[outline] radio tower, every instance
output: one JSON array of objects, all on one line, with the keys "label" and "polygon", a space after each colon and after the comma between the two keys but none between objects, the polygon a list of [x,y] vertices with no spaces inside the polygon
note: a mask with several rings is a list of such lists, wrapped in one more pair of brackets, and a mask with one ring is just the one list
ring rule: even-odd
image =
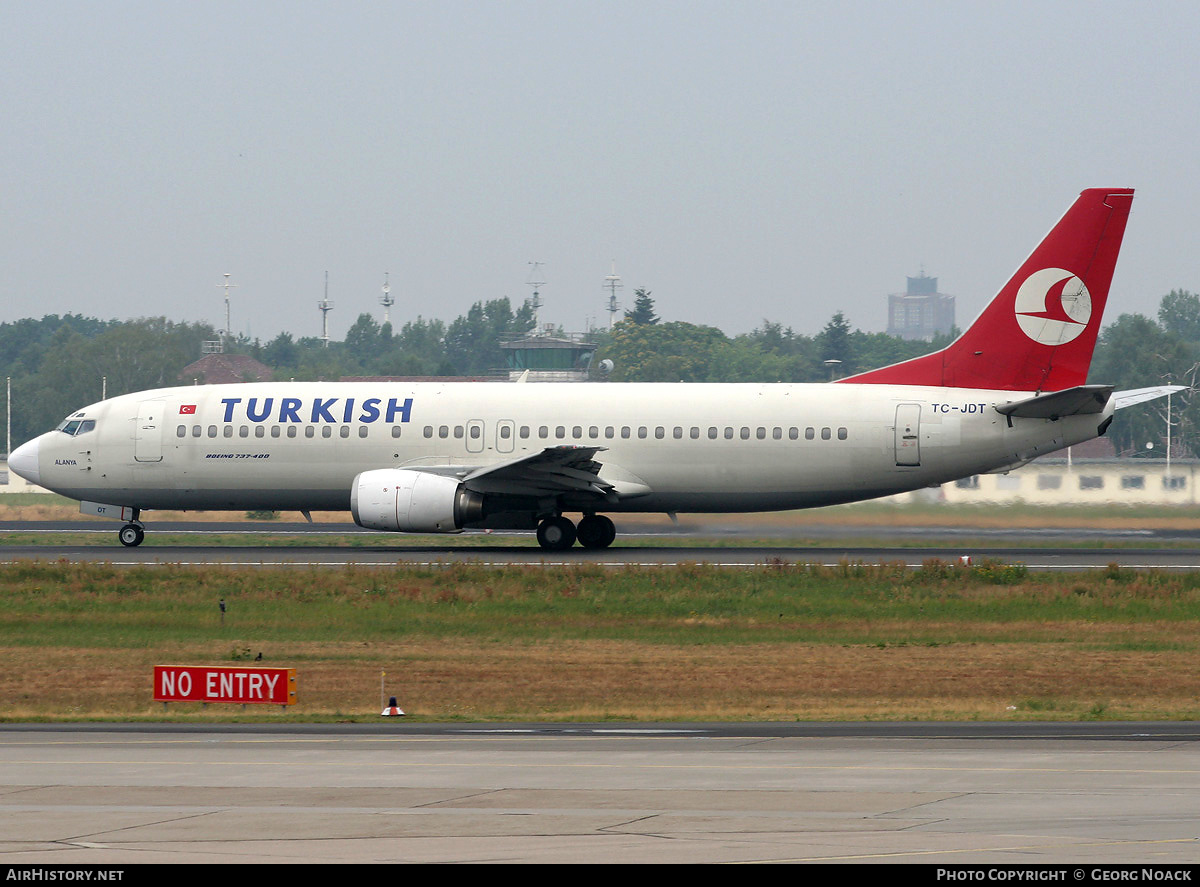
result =
[{"label": "radio tower", "polygon": [[220,331],[221,352],[224,351],[227,336],[231,335],[230,290],[238,286],[230,283],[230,274],[225,272],[224,277],[225,279],[223,284],[216,284],[224,287],[225,314],[225,328]]},{"label": "radio tower", "polygon": [[328,297],[328,273],[326,270],[325,275],[325,294],[323,299],[318,304],[319,309],[322,313],[323,332],[321,338],[324,342],[324,346],[328,347],[329,342],[328,327],[328,312],[333,309],[333,304]]},{"label": "radio tower", "polygon": [[606,277],[602,288],[609,290],[608,306],[607,309],[610,316],[609,330],[612,331],[615,321],[615,317],[621,306],[617,301],[616,295],[616,291],[622,288],[623,284],[620,277],[615,271],[615,260],[612,264],[612,273]]},{"label": "radio tower", "polygon": [[527,282],[533,289],[533,294],[531,302],[531,306],[533,310],[534,330],[535,335],[540,334],[538,313],[542,303],[540,296],[540,288],[545,285],[546,281],[541,277],[541,268],[544,263],[532,261],[528,263],[532,266],[530,276]]},{"label": "radio tower", "polygon": [[390,323],[390,307],[395,304],[395,300],[390,294],[390,286],[388,281],[389,275],[385,271],[385,283],[382,288],[383,294],[380,299],[380,303],[384,308],[384,324]]}]

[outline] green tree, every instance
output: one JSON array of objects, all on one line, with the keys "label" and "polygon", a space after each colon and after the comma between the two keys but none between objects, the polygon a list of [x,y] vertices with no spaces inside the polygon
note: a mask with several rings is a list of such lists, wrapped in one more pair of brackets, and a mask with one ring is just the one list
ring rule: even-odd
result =
[{"label": "green tree", "polygon": [[1161,299],[1158,315],[1159,324],[1164,331],[1175,335],[1194,348],[1200,348],[1200,296],[1184,290],[1173,290]]},{"label": "green tree", "polygon": [[835,376],[846,375],[856,370],[851,347],[851,331],[850,324],[842,312],[838,310],[816,338],[821,361],[838,361],[840,366],[835,368]]},{"label": "green tree", "polygon": [[611,359],[614,364],[612,381],[710,381],[710,368],[716,349],[728,343],[723,333],[716,328],[680,322],[644,324],[621,320],[613,329],[610,342],[596,356],[597,360]]},{"label": "green tree", "polygon": [[654,300],[650,298],[650,291],[639,287],[635,292],[635,303],[632,309],[625,312],[625,320],[629,323],[650,325],[657,324],[659,319],[654,310]]}]

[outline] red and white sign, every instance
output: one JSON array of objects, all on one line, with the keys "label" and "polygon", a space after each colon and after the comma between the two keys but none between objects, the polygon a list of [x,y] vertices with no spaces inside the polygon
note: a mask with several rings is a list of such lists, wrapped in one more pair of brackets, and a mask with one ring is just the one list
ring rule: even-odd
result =
[{"label": "red and white sign", "polygon": [[154,666],[154,700],[163,702],[182,701],[211,703],[291,705],[296,703],[296,678],[294,669],[274,668],[241,667]]},{"label": "red and white sign", "polygon": [[195,404],[185,404],[180,406],[179,411],[179,415],[195,415],[197,407]]}]

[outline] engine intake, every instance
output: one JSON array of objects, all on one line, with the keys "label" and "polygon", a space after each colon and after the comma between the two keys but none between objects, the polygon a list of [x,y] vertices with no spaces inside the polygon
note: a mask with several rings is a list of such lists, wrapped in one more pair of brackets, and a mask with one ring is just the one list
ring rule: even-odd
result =
[{"label": "engine intake", "polygon": [[360,473],[354,480],[351,491],[351,512],[356,525],[370,529],[404,532],[450,533],[463,529],[466,524],[478,522],[483,516],[483,496],[467,489],[457,478],[406,469],[379,469]]}]

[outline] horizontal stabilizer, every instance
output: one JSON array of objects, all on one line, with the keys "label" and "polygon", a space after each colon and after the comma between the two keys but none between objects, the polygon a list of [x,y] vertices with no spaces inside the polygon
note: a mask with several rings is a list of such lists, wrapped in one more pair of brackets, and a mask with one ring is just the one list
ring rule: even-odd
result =
[{"label": "horizontal stabilizer", "polygon": [[1016,402],[997,406],[996,410],[1004,415],[1015,418],[1031,418],[1056,420],[1065,416],[1099,413],[1103,411],[1114,390],[1113,386],[1097,385],[1084,385],[1042,395]]},{"label": "horizontal stabilizer", "polygon": [[1114,392],[1114,405],[1117,410],[1148,401],[1160,398],[1179,391],[1186,390],[1186,386],[1158,386],[1146,388]]}]

